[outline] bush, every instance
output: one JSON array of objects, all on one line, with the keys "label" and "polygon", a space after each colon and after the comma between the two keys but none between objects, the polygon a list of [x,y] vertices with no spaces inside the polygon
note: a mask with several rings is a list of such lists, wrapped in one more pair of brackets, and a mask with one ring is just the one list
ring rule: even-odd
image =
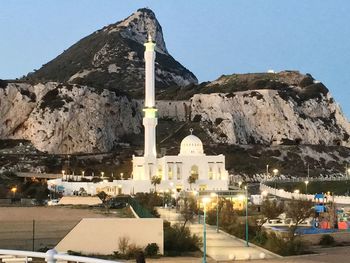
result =
[{"label": "bush", "polygon": [[191,233],[188,227],[184,227],[178,224],[171,226],[169,222],[164,222],[164,247],[166,255],[173,256],[182,255],[183,253],[195,251],[201,246],[201,239],[196,235]]},{"label": "bush", "polygon": [[335,243],[335,239],[333,238],[334,237],[328,234],[324,234],[326,235],[322,235],[322,237],[320,239],[319,245],[326,246],[333,246]]},{"label": "bush", "polygon": [[272,233],[268,235],[267,241],[265,247],[266,248],[271,251],[280,255],[284,256],[299,255],[307,253],[308,248],[307,244],[299,239],[290,240],[281,238],[274,233]]},{"label": "bush", "polygon": [[150,243],[146,246],[145,251],[146,256],[150,256],[151,257],[156,256],[159,252],[159,246],[155,243]]}]

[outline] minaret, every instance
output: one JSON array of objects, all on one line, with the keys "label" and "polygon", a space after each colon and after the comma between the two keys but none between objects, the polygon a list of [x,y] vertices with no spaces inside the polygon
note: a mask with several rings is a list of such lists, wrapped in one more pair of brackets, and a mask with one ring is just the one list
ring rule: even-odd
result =
[{"label": "minaret", "polygon": [[144,56],[145,60],[145,90],[144,115],[143,122],[145,134],[144,141],[144,154],[145,162],[152,162],[156,160],[156,136],[157,114],[157,110],[155,107],[155,55],[156,57],[155,48],[156,44],[152,40],[151,35],[148,35],[148,41],[144,44],[145,48]]}]

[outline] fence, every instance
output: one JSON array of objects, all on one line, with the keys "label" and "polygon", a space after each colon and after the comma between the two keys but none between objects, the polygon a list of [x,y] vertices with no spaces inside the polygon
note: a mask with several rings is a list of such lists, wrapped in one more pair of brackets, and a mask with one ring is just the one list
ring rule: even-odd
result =
[{"label": "fence", "polygon": [[[0,249],[0,255],[7,255],[12,256],[23,257],[24,259],[22,262],[24,262],[28,261],[28,258],[39,258],[43,259],[48,263],[56,263],[56,261],[76,262],[89,263],[119,263],[121,262],[115,261],[105,260],[93,258],[79,256],[75,256],[64,254],[57,253],[57,251],[53,249],[49,250],[45,253],[39,252],[26,251],[14,250],[8,250]],[[17,262],[21,262],[22,261],[15,261]]]},{"label": "fence", "polygon": [[[293,199],[291,198],[300,199],[305,199],[314,201],[314,195],[312,194],[308,194],[294,193],[283,190],[285,189],[280,189],[274,188],[263,183],[260,183],[260,191],[263,193],[274,195],[285,199]],[[348,196],[332,196],[332,201],[337,204],[350,204],[350,197]],[[300,181],[298,182],[302,182],[304,181]]]},{"label": "fence", "polygon": [[81,220],[79,219],[66,219],[62,220],[53,218],[52,220],[27,220],[23,218],[15,218],[12,220],[2,220],[0,226],[0,248],[8,249],[33,250],[38,251],[49,247],[53,247],[68,234],[71,229]]},{"label": "fence", "polygon": [[140,218],[155,218],[149,211],[137,202],[134,198],[130,197],[129,199],[129,203],[135,212],[139,217]]}]

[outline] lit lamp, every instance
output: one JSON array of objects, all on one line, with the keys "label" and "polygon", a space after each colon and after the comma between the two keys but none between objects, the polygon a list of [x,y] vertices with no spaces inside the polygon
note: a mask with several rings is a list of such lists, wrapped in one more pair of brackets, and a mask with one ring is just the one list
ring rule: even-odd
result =
[{"label": "lit lamp", "polygon": [[213,192],[213,193],[210,194],[211,197],[216,197],[216,231],[219,232],[219,220],[218,207],[219,203],[218,202],[218,194]]},{"label": "lit lamp", "polygon": [[104,175],[104,172],[101,172],[101,176],[103,179]]},{"label": "lit lamp", "polygon": [[348,168],[347,171],[347,175],[350,175],[350,168]]},{"label": "lit lamp", "polygon": [[82,177],[84,177],[85,171],[82,171]]},{"label": "lit lamp", "polygon": [[210,202],[210,198],[208,197],[206,197],[202,199],[203,204],[204,208],[204,212],[203,229],[203,261],[201,262],[206,263],[207,263],[206,258],[206,207],[209,202]]},{"label": "lit lamp", "polygon": [[13,193],[13,197],[14,199],[16,194],[17,188],[17,187],[13,187],[12,186],[11,191]]},{"label": "lit lamp", "polygon": [[64,176],[65,178],[65,170],[63,170],[61,171],[62,175],[62,180],[65,180]]},{"label": "lit lamp", "polygon": [[242,182],[240,181],[238,182],[239,188],[241,188]]},{"label": "lit lamp", "polygon": [[308,193],[308,189],[307,189],[309,182],[307,179],[305,182],[306,192],[307,195]]},{"label": "lit lamp", "polygon": [[[276,177],[279,171],[278,169],[273,169],[274,177]],[[276,191],[277,185],[276,178],[274,178],[275,184],[275,197],[276,195]]]},{"label": "lit lamp", "polygon": [[122,181],[123,179],[123,175],[125,174],[121,173],[120,172],[120,177]]}]

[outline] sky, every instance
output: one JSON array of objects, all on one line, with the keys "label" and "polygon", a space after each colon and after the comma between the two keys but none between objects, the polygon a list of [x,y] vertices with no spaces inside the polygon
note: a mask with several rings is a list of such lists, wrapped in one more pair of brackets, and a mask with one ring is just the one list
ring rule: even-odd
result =
[{"label": "sky", "polygon": [[350,115],[350,73],[350,1],[346,0],[296,0],[292,1],[270,0],[173,0],[135,1],[115,0],[0,0],[0,79],[11,79],[25,75],[51,60],[82,38],[107,25],[123,19],[142,7],[151,7],[162,26],[167,47],[172,56],[194,73],[200,82],[213,80],[224,74],[255,72],[265,72],[270,69],[277,71],[286,70],[298,70],[303,73],[309,73],[316,79],[321,81],[326,85],[349,119]]}]

